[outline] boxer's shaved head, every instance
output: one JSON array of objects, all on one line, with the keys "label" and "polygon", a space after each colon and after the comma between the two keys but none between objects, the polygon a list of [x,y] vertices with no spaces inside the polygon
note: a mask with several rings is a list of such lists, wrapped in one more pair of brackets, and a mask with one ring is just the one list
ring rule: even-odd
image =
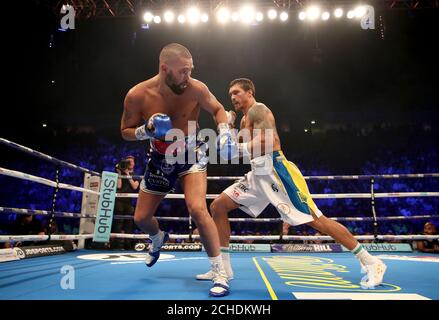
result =
[{"label": "boxer's shaved head", "polygon": [[160,65],[160,71],[164,78],[166,84],[175,94],[179,95],[183,94],[187,87],[188,87],[193,65],[192,55],[187,48],[177,43],[172,43],[165,46],[162,50],[159,57]]},{"label": "boxer's shaved head", "polygon": [[160,53],[159,60],[160,64],[169,64],[176,60],[176,59],[181,58],[192,59],[192,56],[188,49],[182,45],[181,45],[177,43],[172,43],[167,45],[162,49]]}]

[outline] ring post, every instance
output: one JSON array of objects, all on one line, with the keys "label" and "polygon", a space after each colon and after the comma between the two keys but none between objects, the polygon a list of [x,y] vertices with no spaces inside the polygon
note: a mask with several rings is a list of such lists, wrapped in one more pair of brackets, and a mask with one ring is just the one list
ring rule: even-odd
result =
[{"label": "ring post", "polygon": [[373,233],[375,240],[373,241],[378,242],[378,224],[375,207],[375,202],[374,183],[374,179],[372,176],[371,181],[371,204],[373,219]]}]

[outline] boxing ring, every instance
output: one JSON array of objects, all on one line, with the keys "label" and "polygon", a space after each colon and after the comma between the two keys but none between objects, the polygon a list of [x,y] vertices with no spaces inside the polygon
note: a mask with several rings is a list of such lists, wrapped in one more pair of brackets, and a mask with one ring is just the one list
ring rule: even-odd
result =
[{"label": "boxing ring", "polygon": [[[210,281],[197,281],[194,276],[209,269],[208,259],[200,244],[196,243],[198,236],[192,233],[191,217],[156,217],[163,221],[178,221],[189,224],[189,234],[171,234],[170,239],[188,240],[189,243],[171,244],[164,250],[156,266],[148,269],[144,264],[144,249],[128,251],[92,250],[83,248],[83,241],[94,238],[92,233],[61,235],[54,234],[40,235],[0,235],[0,242],[19,241],[78,241],[78,246],[61,254],[34,255],[31,259],[22,247],[13,249],[15,258],[10,261],[0,263],[0,300],[213,300],[207,295],[211,285]],[[231,259],[235,274],[231,284],[231,294],[220,300],[283,300],[336,299],[371,300],[439,300],[439,272],[439,255],[419,253],[411,250],[394,250],[390,252],[371,252],[384,261],[388,267],[383,284],[373,289],[362,289],[359,283],[362,276],[359,263],[349,251],[332,249],[332,244],[318,244],[305,247],[301,245],[304,241],[331,240],[326,236],[296,236],[280,235],[244,236],[232,235],[231,239],[236,241],[259,240],[258,244],[233,244],[240,252],[231,251]],[[371,189],[370,193],[328,194],[312,194],[314,199],[366,198],[371,200],[371,217],[330,217],[339,221],[372,221],[375,231],[373,235],[356,235],[357,240],[385,241],[438,239],[439,236],[417,235],[389,235],[376,233],[378,221],[413,219],[438,219],[436,215],[398,216],[380,217],[376,215],[375,202],[376,198],[425,197],[439,197],[439,192],[422,192],[378,193],[374,191],[374,180],[379,179],[439,178],[439,173],[424,174],[363,175],[347,176],[313,176],[304,178],[308,180],[371,180]],[[56,210],[57,190],[63,189],[99,197],[99,191],[60,182],[57,168],[56,181],[0,167],[0,174],[49,186],[55,188],[51,211],[20,208],[0,207],[0,214],[9,213],[47,216],[50,224],[58,217],[93,221],[97,214],[85,211],[84,206],[80,213],[62,212]],[[92,176],[99,177],[101,174],[52,157],[0,137],[0,143],[56,164],[59,168],[63,166],[83,172],[85,181]],[[280,218],[229,218],[233,222],[281,223]],[[137,239],[144,242],[149,235],[112,233],[111,238]],[[235,180],[242,177],[208,177],[208,181]],[[167,199],[184,199],[184,194],[168,194]],[[284,246],[269,242],[296,241],[297,245],[293,244]],[[313,248],[313,252],[287,251],[294,247],[308,250]],[[117,197],[137,198],[137,194],[117,194]],[[114,219],[133,219],[122,215],[115,215]],[[206,199],[214,199],[218,194],[208,194]]]}]

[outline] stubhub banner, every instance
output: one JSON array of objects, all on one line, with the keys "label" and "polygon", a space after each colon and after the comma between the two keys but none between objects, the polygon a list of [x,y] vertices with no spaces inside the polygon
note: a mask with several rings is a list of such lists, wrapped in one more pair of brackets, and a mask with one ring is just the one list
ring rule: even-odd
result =
[{"label": "stubhub banner", "polygon": [[98,205],[93,241],[98,242],[107,242],[110,240],[111,226],[112,226],[113,214],[115,203],[116,193],[118,174],[111,172],[103,171],[101,183],[100,188],[100,195]]},{"label": "stubhub banner", "polygon": [[[363,247],[368,251],[373,252],[412,252],[413,250],[410,244],[406,243],[362,243]],[[349,251],[346,247],[342,247],[343,251]]]}]

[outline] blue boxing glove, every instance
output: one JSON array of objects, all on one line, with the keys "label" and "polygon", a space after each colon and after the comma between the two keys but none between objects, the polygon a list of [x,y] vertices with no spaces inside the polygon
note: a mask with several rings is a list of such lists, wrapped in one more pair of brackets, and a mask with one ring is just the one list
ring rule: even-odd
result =
[{"label": "blue boxing glove", "polygon": [[135,130],[135,135],[138,140],[144,140],[150,138],[154,138],[163,140],[165,137],[168,131],[172,129],[172,122],[169,116],[163,113],[157,113],[152,115],[146,123]]},{"label": "blue boxing glove", "polygon": [[228,124],[224,123],[219,123],[218,128],[219,134],[217,138],[217,148],[219,153],[222,158],[226,160],[230,160],[239,156],[239,148],[238,144],[234,138]]}]

